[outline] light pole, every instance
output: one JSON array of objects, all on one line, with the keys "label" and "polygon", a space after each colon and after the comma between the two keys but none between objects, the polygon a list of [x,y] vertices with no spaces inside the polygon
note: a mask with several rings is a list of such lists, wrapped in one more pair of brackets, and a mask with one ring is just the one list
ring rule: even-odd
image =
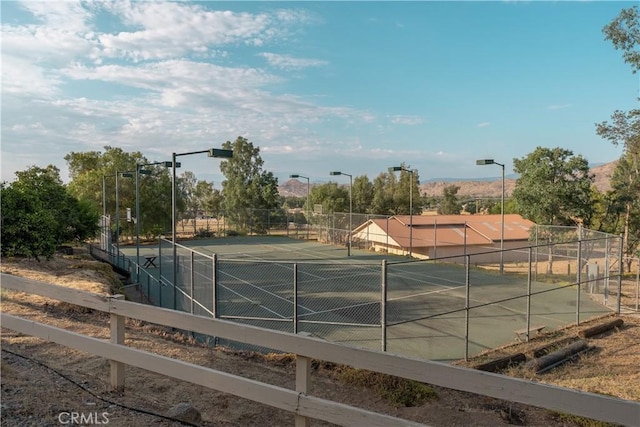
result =
[{"label": "light pole", "polygon": [[304,176],[297,174],[293,174],[289,176],[291,177],[289,178],[302,178],[307,180],[307,225],[306,223],[307,229],[307,240],[309,240],[309,230],[310,208],[310,181],[309,177]]},{"label": "light pole", "polygon": [[503,256],[504,248],[504,233],[505,223],[504,219],[505,211],[505,165],[497,162],[492,159],[483,159],[475,161],[477,165],[489,165],[493,164],[501,166],[502,171],[501,204],[501,228],[500,261],[500,274],[503,274],[504,270],[504,260]]},{"label": "light pole", "polygon": [[342,175],[349,176],[350,180],[349,193],[349,223],[348,246],[348,256],[351,256],[351,246],[352,242],[351,238],[352,230],[352,176],[353,175],[338,171],[333,171],[329,173],[332,176]]},{"label": "light pole", "polygon": [[118,261],[119,259],[119,236],[120,232],[119,221],[119,181],[118,179],[119,173],[117,170],[115,175],[116,197],[116,250],[116,265],[119,265]]},{"label": "light pole", "polygon": [[[167,167],[171,167],[172,163],[168,161],[163,162],[156,162],[141,164],[136,164],[135,177],[135,211],[136,233],[136,273],[139,274],[140,259],[140,224],[141,220],[140,209],[140,200],[139,189],[140,185],[139,180],[139,175],[150,175],[153,171],[141,169],[146,166],[160,165],[161,164]],[[128,177],[133,177],[133,173],[127,172],[121,175]],[[181,166],[178,163],[177,167]]]},{"label": "light pole", "polygon": [[115,178],[116,176],[116,245],[117,249],[116,258],[116,263],[118,266],[119,252],[119,240],[120,234],[119,213],[119,182],[118,178],[120,175],[124,177],[129,177],[129,178],[133,176],[133,171],[129,171],[121,172],[116,171]]},{"label": "light pole", "polygon": [[413,241],[412,237],[413,233],[413,190],[414,174],[415,170],[411,169],[408,169],[403,166],[393,167],[389,168],[389,172],[403,171],[410,173],[410,179],[411,177],[409,188],[410,186],[410,216],[409,239],[409,254],[412,258],[412,253]]},{"label": "light pole", "polygon": [[207,153],[208,157],[223,158],[233,158],[233,150],[210,148],[212,149],[182,153],[172,153],[172,159],[171,163],[172,169],[172,236],[173,248],[172,252],[173,258],[173,299],[174,311],[177,307],[177,251],[176,212],[176,202],[177,198],[176,189],[176,169],[178,165],[175,158],[182,156]]},{"label": "light pole", "polygon": [[111,249],[110,245],[111,241],[111,229],[109,223],[109,228],[110,229],[106,230],[107,226],[106,218],[107,214],[106,199],[106,177],[113,177],[118,175],[103,175],[102,180],[102,197],[103,213],[103,217],[101,223],[102,230],[101,243],[101,249],[107,251],[110,255]]}]

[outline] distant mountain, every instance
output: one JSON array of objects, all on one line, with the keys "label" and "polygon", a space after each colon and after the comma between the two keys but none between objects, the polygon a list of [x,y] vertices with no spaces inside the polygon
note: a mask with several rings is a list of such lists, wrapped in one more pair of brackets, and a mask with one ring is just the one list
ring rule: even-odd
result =
[{"label": "distant mountain", "polygon": [[[497,198],[501,197],[501,186],[502,182],[501,178],[482,179],[478,178],[474,179],[448,179],[444,178],[439,180],[435,179],[424,181],[420,184],[420,191],[422,195],[433,197],[443,196],[444,187],[454,185],[460,187],[457,194],[459,198],[467,198],[482,197]],[[602,192],[610,190],[610,180],[617,163],[617,161],[605,163],[591,168],[591,172],[595,175],[594,185]],[[306,197],[307,191],[307,183],[295,179],[291,179],[279,186],[279,192],[281,196],[288,197]],[[511,175],[505,178],[505,194],[508,198],[515,188],[516,180],[515,176]],[[311,183],[311,188],[315,185]]]}]

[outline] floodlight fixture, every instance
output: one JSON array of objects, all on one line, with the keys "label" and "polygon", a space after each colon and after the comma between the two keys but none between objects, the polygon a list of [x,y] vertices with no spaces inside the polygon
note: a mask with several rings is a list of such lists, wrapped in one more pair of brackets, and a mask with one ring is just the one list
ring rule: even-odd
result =
[{"label": "floodlight fixture", "polygon": [[409,208],[410,212],[409,237],[409,256],[412,257],[413,245],[413,189],[414,175],[416,170],[412,169],[408,169],[404,166],[400,166],[388,167],[389,173],[398,172],[398,171],[410,173],[410,204]]},{"label": "floodlight fixture", "polygon": [[224,149],[210,148],[211,149],[190,152],[178,153],[172,153],[172,162],[167,162],[172,169],[172,227],[173,259],[173,308],[177,310],[177,270],[178,266],[177,259],[177,231],[176,227],[177,217],[177,196],[176,173],[176,169],[180,165],[175,159],[180,156],[184,156],[207,153],[208,157],[225,158],[233,158],[233,150]]},{"label": "floodlight fixture", "polygon": [[502,184],[501,207],[501,225],[500,266],[500,274],[504,273],[504,239],[505,221],[504,217],[505,213],[505,164],[496,162],[494,159],[481,159],[476,161],[476,165],[490,165],[494,164],[500,166],[502,169]]},{"label": "floodlight fixture", "polygon": [[211,148],[208,152],[208,157],[225,158],[232,158],[233,156],[233,150]]},{"label": "floodlight fixture", "polygon": [[339,171],[331,171],[329,174],[333,176],[341,175],[348,176],[350,180],[349,193],[349,224],[348,245],[348,256],[352,255],[351,254],[352,236],[352,195],[353,179],[353,175]]}]

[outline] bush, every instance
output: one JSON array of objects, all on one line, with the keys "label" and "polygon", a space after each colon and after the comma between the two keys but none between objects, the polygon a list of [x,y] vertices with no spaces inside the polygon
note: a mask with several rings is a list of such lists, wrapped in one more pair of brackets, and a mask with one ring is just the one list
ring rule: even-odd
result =
[{"label": "bush", "polygon": [[380,373],[346,367],[339,371],[338,377],[345,382],[368,388],[372,388],[377,394],[389,401],[389,403],[397,407],[403,406],[408,407],[418,406],[430,399],[436,399],[438,394],[428,385],[415,381]]},{"label": "bush", "polygon": [[200,228],[196,234],[195,235],[196,238],[209,238],[214,237],[215,233],[207,229]]}]

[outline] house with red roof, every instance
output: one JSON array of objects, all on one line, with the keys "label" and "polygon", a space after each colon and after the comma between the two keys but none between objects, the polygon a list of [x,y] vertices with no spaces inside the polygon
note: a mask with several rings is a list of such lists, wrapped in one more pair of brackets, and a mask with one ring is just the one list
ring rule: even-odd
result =
[{"label": "house with red roof", "polygon": [[504,261],[522,261],[527,260],[529,250],[523,249],[529,246],[530,231],[536,224],[516,214],[504,214],[504,240],[502,236],[502,215],[491,215],[399,215],[381,219],[370,219],[352,231],[352,239],[355,245],[376,251],[402,255],[411,255],[418,258],[428,259],[459,256],[467,254],[484,254],[472,257],[471,263],[497,262],[500,258],[501,240],[505,249],[522,249],[519,251],[514,250],[504,253]]}]

